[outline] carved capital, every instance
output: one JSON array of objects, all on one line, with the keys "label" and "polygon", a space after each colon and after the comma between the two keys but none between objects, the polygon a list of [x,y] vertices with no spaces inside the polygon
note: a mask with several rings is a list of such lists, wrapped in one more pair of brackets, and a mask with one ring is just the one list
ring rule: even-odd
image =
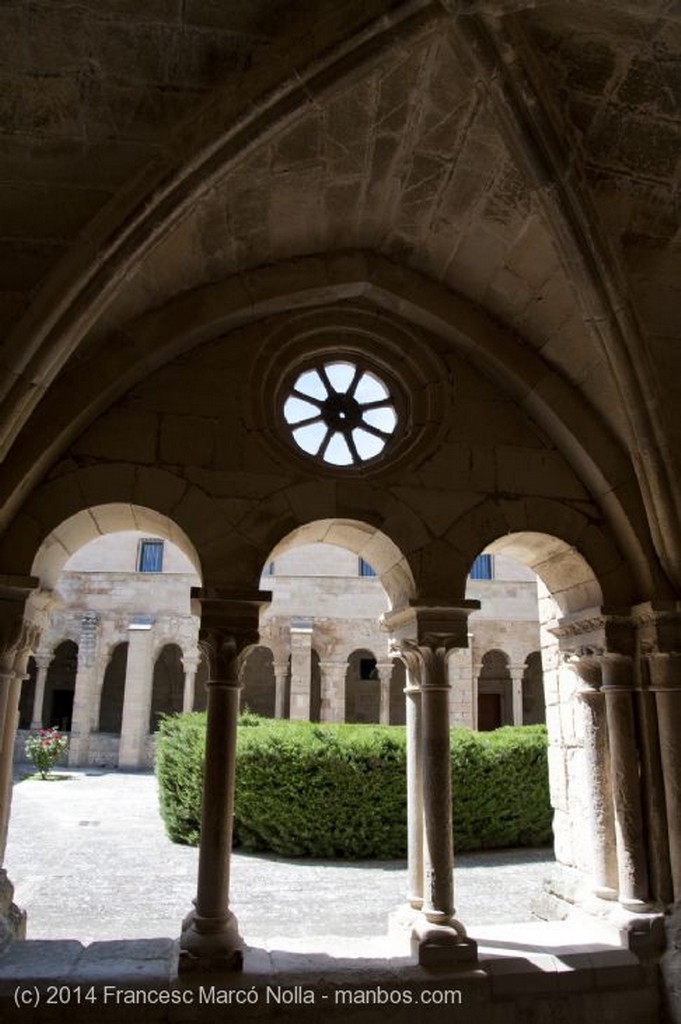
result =
[{"label": "carved capital", "polygon": [[634,653],[636,644],[636,625],[633,615],[621,611],[615,612],[604,609],[595,610],[586,615],[567,616],[559,620],[557,625],[549,630],[558,640],[560,649],[564,654],[580,656],[596,656],[608,652],[630,655]]},{"label": "carved capital", "polygon": [[412,681],[417,683],[421,689],[449,689],[449,683],[447,665],[447,656],[449,648],[446,643],[438,642],[447,638],[431,635],[423,639],[430,642],[420,643],[416,640],[404,638],[391,644],[391,653],[403,660],[408,670]]},{"label": "carved capital", "polygon": [[40,628],[34,623],[24,619],[24,604],[23,600],[0,600],[0,658],[6,667],[21,659],[26,660],[29,654],[39,646],[40,640]]},{"label": "carved capital", "polygon": [[653,653],[672,653],[681,651],[681,602],[647,602],[635,607],[634,612],[638,627],[639,651],[644,656]]},{"label": "carved capital", "polygon": [[460,602],[455,605],[435,600],[419,599],[402,608],[391,612],[382,617],[382,627],[391,635],[391,648],[397,652],[400,643],[405,640],[414,641],[419,645],[435,650],[443,647],[449,650],[453,648],[466,648],[468,644],[468,616],[480,608],[480,601],[468,601]]},{"label": "carved capital", "polygon": [[251,648],[259,643],[259,614],[261,606],[268,602],[259,593],[252,596],[234,595],[227,591],[203,591],[193,590],[193,596],[201,602],[201,623],[198,646],[202,656],[208,662],[210,678],[237,681],[245,659]]}]

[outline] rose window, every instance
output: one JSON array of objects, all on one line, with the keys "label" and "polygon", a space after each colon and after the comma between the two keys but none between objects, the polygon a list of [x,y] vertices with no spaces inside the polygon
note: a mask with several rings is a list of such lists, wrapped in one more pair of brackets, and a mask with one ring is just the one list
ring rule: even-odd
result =
[{"label": "rose window", "polygon": [[359,465],[380,455],[395,432],[398,421],[394,400],[388,388],[374,372],[350,361],[330,361],[299,373],[283,406],[283,414],[297,446],[304,452],[334,466]]}]

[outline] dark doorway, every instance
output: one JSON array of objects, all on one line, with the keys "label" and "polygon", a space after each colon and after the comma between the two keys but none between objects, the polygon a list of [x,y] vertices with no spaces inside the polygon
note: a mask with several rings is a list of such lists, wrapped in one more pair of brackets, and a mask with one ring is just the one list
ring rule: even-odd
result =
[{"label": "dark doorway", "polygon": [[71,727],[74,697],[74,691],[71,689],[54,689],[52,692],[51,712],[48,724],[62,731],[70,731]]},{"label": "dark doorway", "polygon": [[501,695],[498,693],[479,693],[478,698],[478,731],[491,731],[500,727],[502,723],[501,714]]}]

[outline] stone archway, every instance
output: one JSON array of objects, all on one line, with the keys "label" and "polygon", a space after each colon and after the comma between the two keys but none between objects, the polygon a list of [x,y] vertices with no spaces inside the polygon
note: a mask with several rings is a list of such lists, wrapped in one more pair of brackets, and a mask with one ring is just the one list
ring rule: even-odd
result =
[{"label": "stone archway", "polygon": [[184,684],[184,674],[182,662],[182,649],[176,644],[164,644],[154,660],[151,706],[149,721],[149,733],[153,735],[157,731],[160,720],[163,715],[181,713],[183,708]]},{"label": "stone archway", "polygon": [[380,712],[380,681],[377,666],[377,659],[374,652],[359,647],[348,655],[345,685],[345,718],[346,722],[367,723],[378,723]]},{"label": "stone archway", "polygon": [[99,706],[98,732],[120,736],[123,710],[128,648],[127,642],[120,642],[113,647],[106,665],[102,682]]},{"label": "stone archway", "polygon": [[241,692],[241,708],[266,717],[275,717],[275,680],[272,650],[268,647],[259,645],[254,647],[248,652],[241,674],[243,688]]},{"label": "stone archway", "polygon": [[477,681],[477,727],[479,731],[490,731],[513,723],[512,681],[510,672],[508,655],[499,650],[489,650],[483,656],[480,671]]},{"label": "stone archway", "polygon": [[540,651],[530,652],[525,662],[522,684],[523,724],[546,724],[546,704],[544,695],[541,656]]}]

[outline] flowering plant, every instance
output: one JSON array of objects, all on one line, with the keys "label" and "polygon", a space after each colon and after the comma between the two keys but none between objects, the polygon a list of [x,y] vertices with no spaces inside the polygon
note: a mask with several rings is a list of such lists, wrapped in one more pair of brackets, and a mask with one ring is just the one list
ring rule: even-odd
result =
[{"label": "flowering plant", "polygon": [[68,739],[65,735],[61,735],[56,728],[48,728],[29,735],[25,742],[25,752],[28,759],[39,772],[42,779],[46,779],[49,772],[66,752],[68,748]]}]

